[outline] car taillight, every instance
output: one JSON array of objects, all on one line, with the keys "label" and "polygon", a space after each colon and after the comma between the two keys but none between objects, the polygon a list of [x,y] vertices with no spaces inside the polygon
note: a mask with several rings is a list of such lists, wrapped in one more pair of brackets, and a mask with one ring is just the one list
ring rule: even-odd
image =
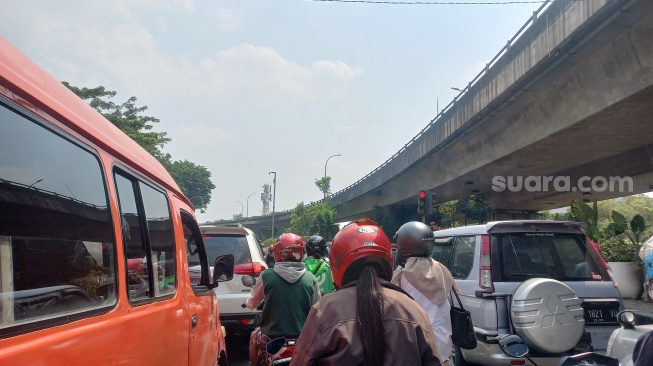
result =
[{"label": "car taillight", "polygon": [[586,238],[587,243],[589,244],[588,247],[595,251],[603,266],[606,270],[615,288],[619,288],[619,286],[609,266],[602,256],[599,244],[594,242],[588,238]]},{"label": "car taillight", "polygon": [[601,254],[601,252],[599,244],[594,242],[588,238],[586,240],[589,245],[590,243],[590,246],[597,254],[602,264],[607,271],[609,268],[608,264],[605,261]]},{"label": "car taillight", "polygon": [[256,262],[251,263],[247,263],[239,264],[234,266],[234,273],[241,275],[247,275],[257,277],[267,268],[263,264]]},{"label": "car taillight", "polygon": [[481,288],[490,290],[494,291],[493,280],[492,282],[491,262],[490,235],[481,235],[481,241],[479,281],[479,285]]}]

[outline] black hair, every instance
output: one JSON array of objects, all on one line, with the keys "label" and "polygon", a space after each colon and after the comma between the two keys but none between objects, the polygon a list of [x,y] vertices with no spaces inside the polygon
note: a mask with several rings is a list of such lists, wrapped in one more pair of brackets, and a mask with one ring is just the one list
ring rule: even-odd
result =
[{"label": "black hair", "polygon": [[362,266],[358,275],[357,286],[357,324],[364,350],[364,364],[368,366],[384,364],[386,352],[389,344],[383,319],[385,297],[382,291],[381,280],[377,272],[377,266],[370,263]]}]

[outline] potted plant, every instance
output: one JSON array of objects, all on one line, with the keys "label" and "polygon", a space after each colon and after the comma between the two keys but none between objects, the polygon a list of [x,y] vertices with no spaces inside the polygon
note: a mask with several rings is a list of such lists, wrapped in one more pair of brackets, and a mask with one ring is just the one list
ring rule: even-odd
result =
[{"label": "potted plant", "polygon": [[639,256],[639,251],[644,239],[644,233],[647,227],[644,218],[638,214],[628,221],[625,216],[615,210],[610,213],[610,222],[606,227],[601,227],[598,215],[598,206],[596,201],[591,207],[582,201],[574,200],[571,206],[571,211],[574,219],[587,224],[586,236],[591,240],[600,244],[601,254],[611,270],[613,276],[619,287],[624,298],[640,299],[644,291],[643,263]]},{"label": "potted plant", "polygon": [[602,255],[610,268],[614,278],[618,285],[624,298],[640,299],[644,291],[643,282],[643,269],[642,262],[638,255],[639,249],[639,245],[634,245],[632,241],[622,237],[613,237],[603,239],[599,241]]},{"label": "potted plant", "polygon": [[642,215],[637,214],[629,221],[620,213],[616,211],[612,211],[611,216],[611,222],[604,231],[607,238],[601,242],[602,250],[602,254],[608,263],[617,282],[624,298],[629,298],[640,299],[644,291],[644,282],[643,263],[639,255],[640,249],[645,239],[644,235],[647,228],[645,220]]}]

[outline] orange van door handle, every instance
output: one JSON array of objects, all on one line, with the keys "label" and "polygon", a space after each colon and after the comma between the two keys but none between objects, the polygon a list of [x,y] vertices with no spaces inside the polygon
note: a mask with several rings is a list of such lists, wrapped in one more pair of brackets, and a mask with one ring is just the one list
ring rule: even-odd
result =
[{"label": "orange van door handle", "polygon": [[196,314],[192,316],[192,330],[195,330],[196,327],[198,322],[198,317]]}]

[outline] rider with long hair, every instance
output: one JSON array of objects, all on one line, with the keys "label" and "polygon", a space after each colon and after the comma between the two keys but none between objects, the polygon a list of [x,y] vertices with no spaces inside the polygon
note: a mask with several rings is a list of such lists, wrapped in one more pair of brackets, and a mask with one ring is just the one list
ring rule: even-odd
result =
[{"label": "rider with long hair", "polygon": [[365,365],[369,366],[394,365],[440,365],[437,346],[428,317],[418,304],[400,288],[390,283],[393,264],[389,239],[373,220],[361,219],[348,224],[333,238],[330,255],[334,284],[338,290],[320,299],[311,310],[296,345],[291,365]]}]

